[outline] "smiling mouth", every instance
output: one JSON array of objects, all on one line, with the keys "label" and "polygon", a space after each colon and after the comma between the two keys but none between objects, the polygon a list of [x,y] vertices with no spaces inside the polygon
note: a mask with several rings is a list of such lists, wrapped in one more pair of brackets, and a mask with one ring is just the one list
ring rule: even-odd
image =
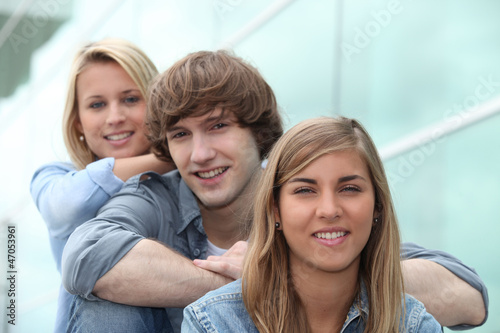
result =
[{"label": "smiling mouth", "polygon": [[324,232],[320,233],[316,233],[313,235],[317,238],[323,239],[327,239],[329,240],[338,238],[347,235],[347,232]]},{"label": "smiling mouth", "polygon": [[196,175],[201,178],[204,179],[208,179],[216,177],[225,172],[229,167],[221,167],[216,169],[215,169],[208,172],[197,172]]},{"label": "smiling mouth", "polygon": [[115,141],[124,139],[131,136],[134,133],[132,132],[128,132],[119,134],[113,135],[104,136],[106,137],[104,138],[111,141]]}]

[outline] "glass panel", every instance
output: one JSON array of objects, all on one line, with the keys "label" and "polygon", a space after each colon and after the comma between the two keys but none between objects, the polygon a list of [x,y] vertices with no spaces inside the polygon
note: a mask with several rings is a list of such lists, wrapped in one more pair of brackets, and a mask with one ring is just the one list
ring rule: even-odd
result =
[{"label": "glass panel", "polygon": [[[235,52],[258,67],[275,91],[284,114],[287,128],[306,118],[339,114],[360,119],[370,132],[380,148],[387,147],[409,134],[431,125],[462,124],[468,117],[466,111],[500,96],[500,44],[496,42],[500,31],[499,2],[486,0],[470,1],[347,1],[245,1],[241,0],[187,1],[92,0],[86,1],[39,0],[33,2],[33,9],[56,5],[69,9],[65,16],[69,21],[57,21],[38,42],[30,40],[26,47],[30,49],[16,57],[6,57],[1,53],[1,67],[8,69],[20,68],[24,80],[10,96],[0,99],[0,148],[4,157],[2,168],[6,184],[0,195],[0,248],[4,248],[8,225],[16,225],[19,242],[17,320],[15,328],[0,318],[0,326],[12,332],[51,331],[54,321],[57,290],[60,280],[52,259],[45,226],[29,196],[29,183],[34,170],[43,163],[68,159],[60,130],[68,72],[75,50],[84,43],[108,36],[127,38],[144,49],[162,71],[187,53],[203,49],[215,49],[231,41]],[[495,154],[500,144],[495,135],[500,127],[500,116],[496,116],[385,161],[404,239],[450,252],[477,270],[487,285],[490,297],[490,316],[487,323],[474,332],[495,332],[500,325],[499,310],[500,285],[498,265],[493,264],[500,254],[494,239],[499,210],[497,206],[500,157]],[[1,70],[0,87],[12,85],[11,77]],[[4,24],[9,16],[0,4],[0,21]],[[1,304],[10,301],[5,293],[0,295]]]}]

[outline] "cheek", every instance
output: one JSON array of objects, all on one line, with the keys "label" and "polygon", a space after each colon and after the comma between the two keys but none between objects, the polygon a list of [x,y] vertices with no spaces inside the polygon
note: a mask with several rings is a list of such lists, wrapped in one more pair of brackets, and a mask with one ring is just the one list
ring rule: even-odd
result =
[{"label": "cheek", "polygon": [[181,173],[183,171],[181,167],[185,164],[185,161],[188,155],[188,150],[186,149],[182,149],[182,147],[177,144],[172,145],[170,142],[168,145],[169,147],[169,151],[172,159],[178,168]]},{"label": "cheek", "polygon": [[84,114],[79,115],[80,123],[81,128],[83,132],[90,133],[97,131],[103,126],[103,121],[101,116],[95,114],[93,115],[86,113],[82,113]]},{"label": "cheek", "polygon": [[281,209],[280,210],[283,227],[284,229],[288,229],[290,232],[294,231],[305,230],[307,227],[310,220],[311,222],[311,213],[309,208],[303,203],[298,203],[292,200],[281,200],[280,205]]},{"label": "cheek", "polygon": [[356,219],[354,219],[358,221],[357,226],[357,227],[360,231],[362,233],[368,238],[371,232],[371,231],[373,224],[373,211],[361,210],[360,208],[358,215]]},{"label": "cheek", "polygon": [[144,107],[137,108],[137,110],[131,114],[131,120],[138,125],[145,125],[146,109],[145,105]]},{"label": "cheek", "polygon": [[248,157],[249,159],[257,157],[260,159],[258,146],[252,133],[249,129],[244,129],[244,131],[239,132],[234,135],[230,138],[226,142],[234,144],[233,145],[232,149],[241,153]]}]

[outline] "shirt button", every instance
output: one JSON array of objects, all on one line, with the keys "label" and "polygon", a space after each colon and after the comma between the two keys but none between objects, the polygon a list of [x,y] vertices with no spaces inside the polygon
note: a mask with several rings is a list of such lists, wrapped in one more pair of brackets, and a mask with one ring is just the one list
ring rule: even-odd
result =
[{"label": "shirt button", "polygon": [[195,249],[193,252],[194,256],[197,257],[199,256],[201,251],[199,249]]}]

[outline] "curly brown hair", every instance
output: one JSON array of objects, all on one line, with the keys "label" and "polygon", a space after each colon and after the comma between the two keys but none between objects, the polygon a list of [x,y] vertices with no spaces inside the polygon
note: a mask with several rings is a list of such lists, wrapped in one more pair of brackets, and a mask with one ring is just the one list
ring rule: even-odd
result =
[{"label": "curly brown hair", "polygon": [[213,111],[215,107],[222,107],[222,113],[232,111],[241,127],[250,128],[256,140],[261,159],[265,158],[274,143],[283,133],[282,119],[279,113],[274,93],[257,69],[238,57],[225,50],[217,51],[201,51],[189,54],[177,62],[154,80],[149,90],[147,122],[152,149],[156,156],[166,161],[172,161],[167,140],[167,131],[180,120],[189,117],[198,117]]}]

